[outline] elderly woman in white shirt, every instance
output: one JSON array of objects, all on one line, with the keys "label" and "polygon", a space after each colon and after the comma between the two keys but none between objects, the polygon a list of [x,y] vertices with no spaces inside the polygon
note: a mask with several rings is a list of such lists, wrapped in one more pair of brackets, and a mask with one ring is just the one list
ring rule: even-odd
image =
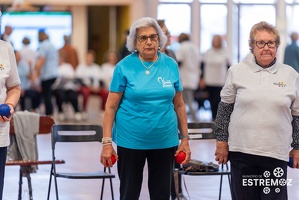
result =
[{"label": "elderly woman in white shirt", "polygon": [[[263,21],[254,25],[251,30],[249,44],[253,56],[251,60],[246,60],[229,68],[228,75],[225,85],[221,92],[221,98],[216,119],[217,128],[215,133],[217,138],[216,151],[215,153],[218,163],[227,163],[228,159],[231,161],[232,181],[232,188],[233,200],[238,200],[287,199],[287,184],[273,184],[276,182],[287,179],[287,164],[291,156],[293,160],[292,168],[299,168],[299,75],[292,67],[281,63],[276,58],[276,53],[280,43],[280,36],[278,30],[272,25]],[[251,185],[253,178],[257,179],[256,184]]]},{"label": "elderly woman in white shirt", "polygon": [[9,134],[10,122],[13,112],[14,114],[14,108],[17,104],[19,100],[21,91],[20,86],[20,79],[18,73],[15,55],[14,52],[13,47],[7,42],[0,40],[0,104],[7,104],[10,109],[10,117],[0,116],[0,199],[2,199],[2,195],[4,183],[5,166],[7,153],[7,148],[10,143]]}]

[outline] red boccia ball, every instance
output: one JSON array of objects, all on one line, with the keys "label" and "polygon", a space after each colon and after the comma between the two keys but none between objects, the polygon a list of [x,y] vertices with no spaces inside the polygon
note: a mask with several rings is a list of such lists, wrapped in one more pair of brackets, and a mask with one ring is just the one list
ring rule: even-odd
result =
[{"label": "red boccia ball", "polygon": [[6,116],[8,118],[10,115],[10,107],[6,104],[0,104],[0,115],[2,116]]},{"label": "red boccia ball", "polygon": [[175,158],[176,162],[179,164],[180,164],[184,161],[186,157],[186,153],[182,151],[178,153],[178,154]]},{"label": "red boccia ball", "polygon": [[[112,165],[114,165],[116,161],[116,157],[113,155],[112,154],[111,159]],[[108,161],[106,161],[106,164],[109,165]]]}]

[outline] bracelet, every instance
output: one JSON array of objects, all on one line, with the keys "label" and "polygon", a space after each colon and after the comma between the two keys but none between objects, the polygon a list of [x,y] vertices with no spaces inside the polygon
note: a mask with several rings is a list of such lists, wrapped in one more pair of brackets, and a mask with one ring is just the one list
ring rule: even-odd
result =
[{"label": "bracelet", "polygon": [[186,138],[190,139],[189,135],[185,136],[186,135],[182,135],[181,134],[180,139]]},{"label": "bracelet", "polygon": [[102,143],[103,146],[112,145],[112,143]]},{"label": "bracelet", "polygon": [[112,144],[112,138],[110,137],[103,137],[102,140],[102,144],[107,144],[108,143]]}]

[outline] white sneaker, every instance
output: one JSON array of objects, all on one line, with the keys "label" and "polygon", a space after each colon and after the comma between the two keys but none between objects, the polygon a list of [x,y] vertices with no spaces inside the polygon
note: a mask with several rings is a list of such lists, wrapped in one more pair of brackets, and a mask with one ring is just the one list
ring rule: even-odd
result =
[{"label": "white sneaker", "polygon": [[64,121],[65,119],[65,115],[63,113],[59,113],[58,115],[58,119],[61,121]]},{"label": "white sneaker", "polygon": [[180,193],[178,198],[174,199],[177,200],[189,200],[181,193]]},{"label": "white sneaker", "polygon": [[75,120],[77,121],[81,121],[82,119],[82,114],[78,112],[76,113],[75,114]]}]

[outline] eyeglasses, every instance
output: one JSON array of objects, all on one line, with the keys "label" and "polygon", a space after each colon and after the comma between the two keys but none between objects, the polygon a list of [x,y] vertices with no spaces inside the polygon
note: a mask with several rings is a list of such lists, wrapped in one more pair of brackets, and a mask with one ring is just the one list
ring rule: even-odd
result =
[{"label": "eyeglasses", "polygon": [[150,38],[151,42],[155,43],[158,42],[159,38],[159,35],[157,34],[153,34],[149,36],[143,35],[138,36],[137,39],[139,43],[144,44],[148,41],[148,38]]},{"label": "eyeglasses", "polygon": [[260,49],[264,48],[266,44],[269,48],[275,48],[276,46],[276,41],[271,41],[271,40],[267,42],[263,41],[256,41],[256,46]]}]

